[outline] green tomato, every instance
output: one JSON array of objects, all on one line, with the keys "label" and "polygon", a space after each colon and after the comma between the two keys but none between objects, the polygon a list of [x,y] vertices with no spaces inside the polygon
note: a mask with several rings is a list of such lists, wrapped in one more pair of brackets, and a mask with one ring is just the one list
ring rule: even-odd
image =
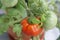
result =
[{"label": "green tomato", "polygon": [[55,27],[57,23],[57,17],[55,13],[51,11],[47,11],[47,12],[49,15],[47,18],[47,19],[44,24],[45,30],[49,30]]},{"label": "green tomato", "polygon": [[16,5],[18,2],[18,0],[1,0],[1,2],[4,6],[8,7],[12,7]]}]

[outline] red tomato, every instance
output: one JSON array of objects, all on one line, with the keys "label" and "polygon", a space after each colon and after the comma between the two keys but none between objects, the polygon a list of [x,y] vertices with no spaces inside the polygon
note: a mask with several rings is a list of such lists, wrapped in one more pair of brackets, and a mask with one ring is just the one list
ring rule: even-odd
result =
[{"label": "red tomato", "polygon": [[32,36],[36,36],[40,34],[43,29],[38,27],[41,25],[37,24],[29,24],[28,19],[29,18],[24,18],[26,19],[23,19],[21,23],[23,27],[22,28],[22,32],[26,34],[27,35]]}]

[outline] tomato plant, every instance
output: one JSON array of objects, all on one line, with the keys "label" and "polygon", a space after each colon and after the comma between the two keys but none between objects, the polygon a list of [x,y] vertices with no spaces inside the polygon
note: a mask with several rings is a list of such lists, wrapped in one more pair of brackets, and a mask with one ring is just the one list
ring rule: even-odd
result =
[{"label": "tomato plant", "polygon": [[[44,36],[43,32],[42,34],[41,33],[43,30],[44,29],[50,30],[51,29],[55,27],[57,22],[57,18],[54,12],[51,11],[48,6],[49,6],[47,2],[44,0],[28,0],[26,4],[25,0],[0,0],[0,4],[1,2],[0,7],[0,8],[5,11],[5,14],[0,16],[0,34],[1,34],[7,31],[7,30],[9,31],[9,35],[11,35],[14,39],[15,37],[14,38],[15,35],[19,37],[17,39],[19,40],[20,37],[24,39],[22,40],[25,40],[26,37],[26,40],[29,39],[35,40],[39,40],[41,37],[42,40]],[[13,30],[8,30],[10,28],[11,25],[12,29]],[[42,37],[39,36],[41,34],[42,35]],[[24,33],[25,35],[21,34]],[[23,35],[24,37],[21,36]],[[14,34],[15,33],[17,34]]]}]

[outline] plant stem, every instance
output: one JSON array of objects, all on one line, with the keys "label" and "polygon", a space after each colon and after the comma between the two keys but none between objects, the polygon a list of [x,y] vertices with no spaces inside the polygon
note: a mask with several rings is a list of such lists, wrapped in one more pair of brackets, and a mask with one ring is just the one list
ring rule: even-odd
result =
[{"label": "plant stem", "polygon": [[35,15],[29,10],[31,9],[27,8],[26,10],[27,10],[28,15],[33,16]]},{"label": "plant stem", "polygon": [[40,40],[40,39],[39,35],[35,37],[34,36],[32,40]]},{"label": "plant stem", "polygon": [[21,19],[11,22],[9,22],[9,25],[13,25],[17,23],[20,23],[22,19],[21,17]]}]

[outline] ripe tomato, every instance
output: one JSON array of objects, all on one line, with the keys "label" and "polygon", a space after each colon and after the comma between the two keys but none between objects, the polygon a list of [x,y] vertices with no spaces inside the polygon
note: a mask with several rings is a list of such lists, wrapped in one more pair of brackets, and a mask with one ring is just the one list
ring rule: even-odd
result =
[{"label": "ripe tomato", "polygon": [[22,28],[22,32],[26,34],[27,35],[32,36],[36,36],[40,34],[43,29],[39,27],[41,25],[37,24],[31,24],[28,22],[28,18],[26,18],[22,20],[21,23],[23,27]]}]

